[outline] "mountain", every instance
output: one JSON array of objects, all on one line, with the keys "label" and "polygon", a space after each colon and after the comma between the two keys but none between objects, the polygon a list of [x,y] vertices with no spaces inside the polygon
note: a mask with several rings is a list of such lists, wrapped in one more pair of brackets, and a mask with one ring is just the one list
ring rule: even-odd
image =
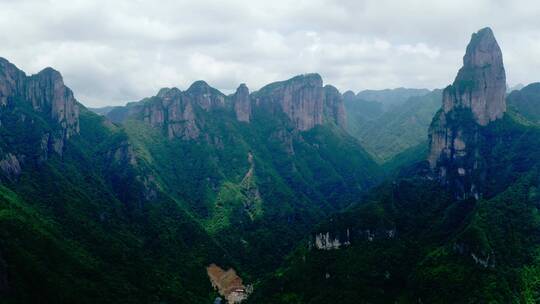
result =
[{"label": "mountain", "polygon": [[[0,127],[0,290],[2,302],[107,303],[122,299],[126,302],[150,302],[161,301],[185,303],[206,303],[212,291],[203,266],[214,261],[225,265],[229,260],[226,254],[192,217],[162,191],[151,192],[145,184],[148,178],[138,164],[125,132],[104,119],[92,113],[76,101],[71,90],[65,86],[60,73],[50,68],[31,76],[26,75],[5,59],[0,59],[0,66]],[[154,198],[151,204],[145,198],[151,193]]]},{"label": "mountain", "polygon": [[[354,96],[352,92],[348,95],[344,94],[345,110],[347,117],[347,129],[349,133],[358,139],[369,153],[382,163],[389,161],[398,154],[423,142],[427,135],[427,130],[433,116],[438,109],[442,92],[438,90],[431,91],[423,90],[407,89],[408,94],[402,96],[403,101],[384,110],[383,103],[376,101],[367,101],[359,98],[359,94]],[[419,95],[412,95],[413,92]]]},{"label": "mountain", "polygon": [[510,93],[507,98],[508,106],[514,110],[519,113],[524,117],[534,123],[540,123],[540,83],[533,83],[526,86],[519,90],[515,90]]},{"label": "mountain", "polygon": [[111,111],[117,107],[114,106],[104,106],[106,107],[93,108],[89,108],[87,109],[99,115],[106,115]]},{"label": "mountain", "polygon": [[402,104],[412,97],[416,97],[428,94],[430,91],[426,89],[400,88],[393,89],[373,90],[364,90],[357,93],[356,97],[361,100],[369,101],[373,102],[373,101],[381,103],[385,109]]},{"label": "mountain", "polygon": [[227,96],[202,81],[195,82],[185,92],[175,88],[164,88],[154,96],[111,109],[105,117],[93,113],[76,100],[72,91],[64,85],[61,73],[49,68],[29,77],[5,59],[0,59],[0,292],[4,302],[103,303],[113,302],[142,303],[166,302],[183,303],[208,303],[217,296],[207,274],[210,264],[230,270],[247,286],[281,264],[287,253],[324,217],[350,204],[381,180],[380,168],[353,137],[343,129],[345,121],[341,95],[333,86],[324,86],[318,74],[307,74],[271,84],[252,94],[244,84],[234,94]]},{"label": "mountain", "polygon": [[539,215],[540,159],[540,129],[505,104],[505,75],[501,51],[490,28],[486,28],[472,35],[460,70],[453,84],[443,91],[442,106],[433,119],[429,132],[429,140],[426,160],[402,166],[399,176],[380,185],[359,198],[359,202],[321,222],[278,270],[260,282],[250,300],[254,303],[490,303],[537,303],[540,299],[539,271],[540,267],[540,219]]},{"label": "mountain", "polygon": [[464,198],[471,195],[478,199],[483,193],[484,186],[490,166],[486,163],[487,155],[490,151],[483,151],[492,148],[487,144],[492,140],[490,130],[485,128],[489,123],[502,118],[506,109],[505,91],[506,87],[506,80],[501,51],[490,28],[486,28],[473,35],[463,58],[463,66],[459,71],[453,84],[444,89],[443,96],[443,107],[436,115],[430,127],[429,133],[430,143],[430,153],[428,159],[431,168],[435,170],[440,178],[451,183],[457,196]]},{"label": "mountain", "polygon": [[279,261],[312,226],[326,215],[354,202],[357,196],[380,181],[381,174],[379,168],[358,142],[343,130],[344,119],[341,95],[333,86],[323,86],[321,76],[307,73],[288,80],[270,84],[253,93],[243,84],[234,94],[227,96],[202,81],[196,82],[185,91],[174,88],[160,90],[157,95],[112,111],[107,115],[114,121],[121,123],[127,134],[136,154],[140,155],[152,179],[149,184],[169,194],[233,255],[248,275],[258,276],[278,265]]}]

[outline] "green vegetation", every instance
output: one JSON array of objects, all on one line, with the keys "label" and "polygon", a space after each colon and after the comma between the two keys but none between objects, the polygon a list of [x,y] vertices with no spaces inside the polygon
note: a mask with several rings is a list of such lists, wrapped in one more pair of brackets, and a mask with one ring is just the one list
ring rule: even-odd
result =
[{"label": "green vegetation", "polygon": [[379,162],[383,163],[388,161],[397,155],[411,148],[420,144],[426,140],[428,128],[434,114],[440,108],[441,94],[441,90],[436,90],[422,95],[410,97],[404,101],[388,108],[387,110],[383,110],[382,103],[357,99],[350,100],[346,100],[345,104],[347,115],[347,129],[353,136],[357,138],[370,154],[376,158]]},{"label": "green vegetation", "polygon": [[[539,301],[540,287],[538,278],[540,241],[540,219],[539,202],[540,172],[537,167],[540,160],[540,129],[519,123],[511,114],[480,131],[487,147],[482,151],[485,162],[485,186],[487,190],[484,199],[455,201],[451,193],[434,181],[425,178],[420,166],[398,179],[375,188],[362,198],[362,202],[352,206],[322,222],[305,242],[292,253],[280,269],[260,282],[250,303],[327,303],[335,301],[342,303],[416,303],[420,300],[424,303],[535,303]],[[346,235],[350,235],[351,245],[338,250],[319,250],[313,247],[314,234],[326,232],[344,242]]]}]

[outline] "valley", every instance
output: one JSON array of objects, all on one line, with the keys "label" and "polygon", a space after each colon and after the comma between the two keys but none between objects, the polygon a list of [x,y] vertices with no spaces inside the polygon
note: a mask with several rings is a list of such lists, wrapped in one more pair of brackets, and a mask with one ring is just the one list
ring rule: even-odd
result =
[{"label": "valley", "polygon": [[341,92],[317,73],[306,73],[251,89],[243,82],[228,94],[199,79],[185,88],[163,87],[149,96],[119,106],[87,107],[77,99],[60,72],[50,67],[29,75],[7,59],[0,58],[0,303],[378,303],[536,303],[540,301],[540,88],[536,82],[507,93],[507,77],[502,50],[491,27],[473,32],[453,83],[441,89],[403,88]]}]

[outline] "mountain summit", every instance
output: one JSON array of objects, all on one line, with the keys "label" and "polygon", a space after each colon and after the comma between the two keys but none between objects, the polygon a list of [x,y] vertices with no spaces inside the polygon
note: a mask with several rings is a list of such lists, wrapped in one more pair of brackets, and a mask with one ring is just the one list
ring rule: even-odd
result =
[{"label": "mountain summit", "polygon": [[[429,129],[430,152],[428,158],[431,167],[442,180],[446,182],[450,180],[459,181],[457,186],[459,195],[465,198],[467,192],[478,199],[480,192],[471,175],[480,171],[481,163],[479,150],[483,141],[480,129],[492,122],[503,117],[506,110],[505,94],[506,88],[506,79],[501,50],[490,28],[485,28],[472,35],[463,58],[463,66],[459,71],[453,84],[444,89],[442,109],[435,116]],[[454,180],[451,176],[456,175]]]},{"label": "mountain summit", "polygon": [[463,66],[459,71],[453,84],[445,89],[443,99],[443,107],[445,114],[457,108],[469,108],[472,112],[477,123],[483,126],[501,117],[506,110],[505,96],[506,88],[506,79],[501,50],[490,28],[485,28],[473,34],[463,59]]}]

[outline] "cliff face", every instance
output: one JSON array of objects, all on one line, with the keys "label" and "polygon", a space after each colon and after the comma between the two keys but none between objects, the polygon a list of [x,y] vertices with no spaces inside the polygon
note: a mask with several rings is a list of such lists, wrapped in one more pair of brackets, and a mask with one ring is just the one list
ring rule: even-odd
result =
[{"label": "cliff face", "polygon": [[297,130],[304,131],[327,122],[332,122],[339,126],[344,127],[346,122],[343,98],[339,91],[333,86],[322,86],[322,78],[317,74],[306,74],[284,81],[270,84],[251,94],[246,84],[241,84],[233,95],[226,96],[203,81],[194,82],[185,92],[175,88],[162,88],[156,96],[145,99],[138,103],[113,109],[107,115],[111,120],[120,123],[128,117],[138,117],[155,127],[164,129],[169,138],[177,138],[187,140],[192,140],[200,137],[207,122],[203,113],[209,113],[217,110],[232,111],[238,121],[249,123],[253,120],[253,109],[262,109],[265,113],[279,118],[283,114],[288,118]]},{"label": "cliff face", "polygon": [[158,94],[143,104],[140,110],[143,114],[143,120],[155,127],[160,127],[165,129],[170,138],[195,139],[199,137],[200,133],[200,120],[197,119],[196,111],[199,109],[203,111],[211,111],[225,106],[225,95],[202,81],[197,81],[191,85],[187,91],[183,92],[176,88],[168,89],[169,88],[161,89]]},{"label": "cliff face", "polygon": [[29,103],[35,111],[43,113],[51,119],[57,122],[61,125],[65,137],[68,138],[79,133],[79,108],[71,90],[64,85],[62,76],[59,72],[51,68],[47,68],[36,74],[28,77],[20,70],[3,58],[0,58],[0,106],[7,106],[18,101]]},{"label": "cliff face", "polygon": [[232,98],[233,98],[233,103],[236,116],[238,121],[249,122],[251,118],[251,102],[249,94],[249,89],[245,84],[241,84],[237,89],[235,93]]},{"label": "cliff face", "polygon": [[445,89],[443,95],[443,107],[445,114],[457,108],[468,108],[474,115],[474,119],[479,125],[484,126],[490,122],[502,117],[506,109],[505,97],[506,89],[506,81],[505,70],[503,64],[502,53],[490,28],[484,28],[477,33],[473,34],[463,59],[463,66],[459,71],[453,84]]},{"label": "cliff face", "polygon": [[256,104],[269,109],[273,113],[283,112],[289,118],[296,128],[302,131],[308,130],[323,123],[324,90],[322,84],[322,78],[317,74],[307,74],[294,77],[286,81],[278,82],[270,84],[262,88],[256,95]]},{"label": "cliff face", "polygon": [[[63,154],[66,141],[80,132],[79,121],[79,106],[70,89],[65,86],[61,74],[50,67],[32,76],[28,76],[14,65],[0,57],[0,133],[7,137],[20,133],[27,135],[32,140],[15,137],[5,142],[0,138],[0,169],[7,177],[17,177],[21,172],[21,168],[27,160],[32,160],[42,161],[47,159],[51,153]],[[22,145],[28,145],[36,149],[37,157],[29,157],[16,148]],[[30,108],[33,112],[25,112]],[[34,115],[40,116],[38,120]]]},{"label": "cliff face", "polygon": [[258,106],[266,107],[273,112],[283,112],[291,121],[298,130],[305,131],[310,129],[317,125],[321,125],[326,120],[334,121],[338,125],[342,126],[345,122],[345,118],[342,95],[334,87],[328,86],[323,89],[321,76],[317,74],[304,74],[285,81],[273,83],[266,86],[256,93],[255,101]]},{"label": "cliff face", "polygon": [[326,85],[324,88],[324,117],[327,119],[333,120],[337,125],[344,127],[346,124],[346,118],[344,104],[344,97],[340,93],[338,89],[330,85]]},{"label": "cliff face", "polygon": [[481,195],[481,190],[472,176],[477,175],[481,168],[479,145],[485,142],[480,131],[491,122],[502,117],[506,109],[505,95],[506,85],[505,72],[502,59],[502,54],[491,29],[485,28],[473,34],[463,59],[463,66],[459,71],[453,84],[443,90],[443,106],[435,116],[429,130],[430,152],[428,158],[432,170],[445,182],[450,182],[449,175],[459,189],[457,194],[461,198],[465,198],[471,195],[477,198]]}]

